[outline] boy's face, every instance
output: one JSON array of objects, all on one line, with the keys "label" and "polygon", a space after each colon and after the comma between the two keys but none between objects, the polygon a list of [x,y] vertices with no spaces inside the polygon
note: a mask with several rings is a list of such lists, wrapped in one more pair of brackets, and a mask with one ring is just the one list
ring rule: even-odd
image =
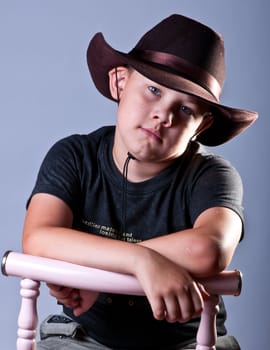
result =
[{"label": "boy's face", "polygon": [[[199,132],[207,128],[211,123],[212,119],[211,115],[203,116],[207,111],[206,106],[199,102],[194,97],[169,89],[150,80],[136,71],[127,69],[122,67],[122,71],[119,71],[118,78],[118,91],[120,100],[119,104],[115,140],[114,151],[126,154],[129,152],[135,156],[138,160],[153,162],[168,162],[180,156],[185,150],[191,138]],[[113,72],[109,79],[113,79]],[[115,93],[115,89],[111,94]]]}]

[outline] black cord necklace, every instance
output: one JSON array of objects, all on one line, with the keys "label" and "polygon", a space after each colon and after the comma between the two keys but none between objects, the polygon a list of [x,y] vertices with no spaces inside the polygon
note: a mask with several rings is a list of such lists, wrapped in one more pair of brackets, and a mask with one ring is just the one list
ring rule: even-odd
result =
[{"label": "black cord necklace", "polygon": [[128,169],[129,163],[131,159],[135,160],[136,158],[129,152],[128,151],[127,157],[124,164],[123,168],[122,187],[122,205],[121,226],[120,235],[121,235],[120,239],[122,240],[126,240],[126,216],[127,200],[127,196],[128,178],[127,180],[128,173]]}]

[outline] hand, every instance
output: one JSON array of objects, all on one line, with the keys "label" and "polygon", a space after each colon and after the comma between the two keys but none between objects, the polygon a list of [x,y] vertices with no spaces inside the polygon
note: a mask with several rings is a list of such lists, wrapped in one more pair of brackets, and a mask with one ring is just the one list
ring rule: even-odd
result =
[{"label": "hand", "polygon": [[64,305],[69,308],[73,309],[74,316],[78,316],[87,311],[88,311],[95,302],[99,294],[98,292],[85,290],[81,290],[72,288],[64,287],[52,284],[47,284],[50,290],[50,294],[57,299],[59,303]]},{"label": "hand", "polygon": [[192,318],[197,316],[201,313],[203,306],[203,298],[201,292],[204,294],[202,290],[198,286],[187,271],[153,250],[148,249],[148,253],[143,257],[137,265],[135,273],[147,297],[152,309],[154,317],[158,320],[166,319],[169,322],[185,322]]}]

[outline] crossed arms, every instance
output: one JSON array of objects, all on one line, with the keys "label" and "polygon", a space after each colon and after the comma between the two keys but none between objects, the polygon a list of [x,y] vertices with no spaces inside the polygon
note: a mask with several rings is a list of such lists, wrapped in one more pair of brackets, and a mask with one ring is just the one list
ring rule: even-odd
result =
[{"label": "crossed arms", "polygon": [[[106,270],[134,275],[140,283],[152,308],[153,314],[156,319],[166,318],[169,322],[186,321],[200,313],[203,306],[203,299],[206,295],[201,286],[194,282],[194,278],[212,276],[222,271],[229,265],[241,235],[242,229],[242,223],[240,218],[233,210],[222,207],[216,207],[205,210],[197,219],[193,228],[141,242],[137,244],[119,241],[84,233],[72,229],[73,215],[71,209],[61,200],[54,196],[46,194],[35,194],[31,200],[26,216],[23,235],[23,251],[29,254],[52,258]],[[87,311],[96,300],[97,293],[69,289],[62,286],[50,286],[51,294],[67,306],[72,308],[75,315]]]}]

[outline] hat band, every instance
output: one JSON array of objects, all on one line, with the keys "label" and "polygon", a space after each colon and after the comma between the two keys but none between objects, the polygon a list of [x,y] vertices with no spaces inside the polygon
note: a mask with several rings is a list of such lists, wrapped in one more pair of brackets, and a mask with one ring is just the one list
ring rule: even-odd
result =
[{"label": "hat band", "polygon": [[187,77],[194,82],[200,85],[213,95],[214,98],[218,101],[221,94],[222,89],[218,81],[212,75],[187,61],[184,59],[174,55],[167,53],[148,50],[141,50],[133,49],[129,54],[135,57],[150,63],[158,64],[168,68],[172,69],[179,72],[183,77]]}]

